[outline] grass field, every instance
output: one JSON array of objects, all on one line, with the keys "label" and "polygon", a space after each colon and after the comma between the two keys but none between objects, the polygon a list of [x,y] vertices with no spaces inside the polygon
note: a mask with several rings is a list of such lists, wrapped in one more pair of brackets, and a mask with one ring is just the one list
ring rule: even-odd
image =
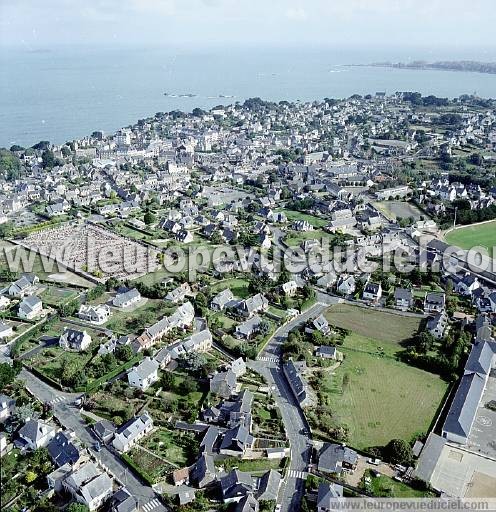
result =
[{"label": "grass field", "polygon": [[46,288],[43,292],[40,297],[43,303],[51,306],[56,307],[66,304],[78,296],[78,292],[73,289],[68,289],[53,287],[51,286]]},{"label": "grass field", "polygon": [[345,360],[333,374],[324,373],[325,378],[318,383],[325,394],[325,403],[319,403],[319,407],[328,408],[337,424],[349,427],[349,444],[359,449],[387,444],[393,437],[410,441],[415,434],[426,431],[431,423],[446,391],[447,385],[440,377],[391,359],[354,351],[346,348],[346,343],[341,349],[345,355]]},{"label": "grass field", "polygon": [[314,239],[319,240],[326,238],[330,240],[334,239],[334,235],[326,232],[321,229],[313,229],[315,230],[305,232],[289,231],[288,234],[284,240],[286,244],[293,247],[298,246],[305,241]]},{"label": "grass field", "polygon": [[389,201],[381,201],[372,203],[374,207],[390,220],[396,220],[398,217],[405,218],[413,217],[415,220],[419,220],[422,216],[426,216],[419,208],[409,202],[396,200]]},{"label": "grass field", "polygon": [[403,498],[412,498],[433,497],[436,495],[432,492],[414,489],[405,483],[397,481],[385,475],[381,475],[377,477],[373,476],[368,469],[365,474],[371,478],[371,483],[369,489],[373,492],[374,496],[382,497]]},{"label": "grass field", "polygon": [[474,247],[479,246],[485,247],[489,252],[495,256],[493,249],[496,245],[496,220],[482,224],[461,227],[449,232],[445,236],[445,241],[449,244],[468,250]]},{"label": "grass field", "polygon": [[247,298],[250,294],[248,289],[249,283],[247,279],[237,278],[233,278],[231,279],[227,279],[220,282],[215,283],[211,288],[213,295],[218,293],[228,288],[229,288],[236,298]]},{"label": "grass field", "polygon": [[306,220],[310,224],[316,228],[324,227],[329,224],[329,221],[323,218],[293,210],[281,209],[277,211],[285,214],[290,222],[297,220]]},{"label": "grass field", "polygon": [[351,331],[339,349],[345,356],[343,363],[332,373],[323,370],[318,379],[319,408],[331,414],[334,424],[349,428],[349,444],[359,449],[364,449],[374,446],[384,445],[394,437],[410,441],[415,434],[427,431],[447,389],[447,384],[438,376],[411,366],[396,360],[396,355],[403,350],[401,342],[413,336],[419,328],[421,319],[344,304],[339,304],[329,308],[325,314],[330,323]]},{"label": "grass field", "polygon": [[421,318],[409,317],[387,312],[369,309],[346,304],[337,304],[329,308],[325,315],[330,324],[353,331],[355,333],[365,337],[385,342],[393,342],[397,343],[410,338],[418,331],[421,322]]}]

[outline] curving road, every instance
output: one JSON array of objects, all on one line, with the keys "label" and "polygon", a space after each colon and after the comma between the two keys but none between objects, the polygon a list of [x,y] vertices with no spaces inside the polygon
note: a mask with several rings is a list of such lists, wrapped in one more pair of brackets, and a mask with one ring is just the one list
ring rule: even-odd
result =
[{"label": "curving road", "polygon": [[153,489],[139,481],[120,458],[104,445],[99,452],[93,449],[93,445],[97,440],[81,416],[78,409],[73,403],[82,394],[64,393],[53,388],[23,368],[18,377],[25,381],[27,389],[41,402],[51,404],[55,416],[64,428],[72,429],[80,441],[87,446],[92,456],[117,480],[127,487],[137,500],[141,509],[146,512],[167,512],[167,508],[162,505]]}]

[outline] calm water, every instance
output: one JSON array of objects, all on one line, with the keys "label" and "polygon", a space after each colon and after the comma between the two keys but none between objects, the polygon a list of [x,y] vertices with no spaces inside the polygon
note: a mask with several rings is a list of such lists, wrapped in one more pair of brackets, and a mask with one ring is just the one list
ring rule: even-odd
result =
[{"label": "calm water", "polygon": [[[446,97],[475,93],[485,97],[496,97],[496,75],[464,73],[345,67],[348,63],[365,63],[384,60],[407,61],[413,58],[431,58],[427,56],[388,51],[346,52],[335,50],[257,50],[226,49],[201,52],[146,49],[59,48],[46,51],[8,50],[1,48],[0,56],[0,146],[9,146],[15,143],[28,146],[44,139],[59,143],[88,134],[95,130],[113,131],[157,112],[177,109],[190,111],[195,107],[207,108],[256,96],[271,100],[309,100],[327,97],[345,98],[355,93],[365,94],[378,92],[414,91]],[[164,92],[171,94],[196,94],[194,98],[165,97]],[[485,55],[482,60],[490,60],[496,55]],[[219,98],[221,94],[234,98]]]}]

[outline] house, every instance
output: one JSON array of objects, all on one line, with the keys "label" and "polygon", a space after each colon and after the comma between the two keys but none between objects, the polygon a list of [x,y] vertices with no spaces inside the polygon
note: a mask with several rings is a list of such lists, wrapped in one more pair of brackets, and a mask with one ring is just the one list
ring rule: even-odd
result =
[{"label": "house", "polygon": [[9,296],[13,297],[22,298],[28,295],[32,295],[36,290],[36,286],[39,282],[39,278],[35,274],[29,273],[25,273],[17,280],[12,283],[8,288],[7,292]]},{"label": "house", "polygon": [[350,448],[339,444],[325,443],[319,454],[318,465],[318,470],[327,473],[340,473],[343,471],[355,471],[358,461],[358,454]]},{"label": "house", "polygon": [[8,396],[0,393],[0,424],[6,420],[11,416],[15,409],[16,401]]},{"label": "house", "polygon": [[259,512],[260,506],[258,501],[252,493],[248,493],[237,503],[235,508],[233,512]]},{"label": "house", "polygon": [[135,288],[118,294],[113,298],[112,304],[116,307],[123,308],[127,308],[137,303],[141,300],[141,295],[139,291]]},{"label": "house", "polygon": [[158,380],[158,375],[159,363],[149,357],[145,357],[140,363],[128,371],[128,381],[130,386],[138,388],[144,391],[150,387],[154,383]]},{"label": "house", "polygon": [[424,312],[427,314],[438,313],[442,312],[445,308],[445,304],[446,300],[445,298],[445,294],[441,292],[427,292],[424,301]]},{"label": "house", "polygon": [[207,453],[203,453],[193,467],[190,473],[190,482],[194,482],[195,486],[201,489],[211,484],[216,478],[216,472],[214,462],[212,455]]},{"label": "house", "polygon": [[59,346],[67,350],[83,351],[87,349],[90,345],[92,341],[91,336],[84,330],[82,331],[66,327],[65,326],[63,334],[59,337]]},{"label": "house", "polygon": [[0,321],[0,339],[4,339],[9,337],[13,335],[14,333],[12,326],[11,326],[7,324],[2,321]]},{"label": "house", "polygon": [[73,431],[60,431],[55,436],[47,445],[47,449],[50,457],[56,466],[60,467],[68,464],[72,466],[76,464],[80,460],[82,453],[82,449]]},{"label": "house", "polygon": [[444,335],[448,326],[448,319],[446,313],[443,311],[439,313],[428,319],[426,327],[427,331],[431,334],[437,339],[441,339]]},{"label": "house", "polygon": [[290,360],[283,364],[283,372],[287,380],[294,395],[302,407],[304,407],[311,404],[312,402],[307,384],[301,373],[302,368],[300,365],[296,365],[292,360]]},{"label": "house", "polygon": [[97,325],[101,325],[107,321],[111,315],[111,311],[108,305],[102,304],[94,306],[92,305],[84,305],[84,304],[80,306],[78,313],[78,317],[83,320]]},{"label": "house", "polygon": [[189,485],[189,481],[190,471],[188,467],[184,467],[186,468],[177,469],[173,471],[172,476],[173,482],[175,486],[188,485]]},{"label": "house", "polygon": [[234,296],[230,289],[225,289],[218,294],[211,300],[210,307],[213,311],[217,311],[219,312],[224,310],[228,304],[234,300]]},{"label": "house", "polygon": [[337,285],[337,291],[341,294],[346,296],[350,295],[355,292],[356,286],[356,281],[354,275],[344,275],[339,278]]},{"label": "house", "polygon": [[138,512],[138,501],[124,486],[115,492],[112,496],[110,500],[110,508],[109,512]]},{"label": "house", "polygon": [[257,487],[257,499],[260,501],[276,501],[278,497],[279,490],[281,483],[281,477],[280,473],[272,469],[268,471],[259,479]]},{"label": "house", "polygon": [[226,475],[220,479],[220,484],[222,496],[224,503],[240,502],[248,493],[252,493],[254,488],[252,476],[248,473],[242,472],[236,469],[233,469]]},{"label": "house", "polygon": [[230,369],[225,372],[221,372],[214,374],[210,380],[210,392],[216,395],[220,396],[224,398],[228,398],[232,396],[235,392],[237,384],[236,380],[236,376],[234,372]]},{"label": "house", "polygon": [[111,445],[117,450],[124,453],[130,449],[141,439],[153,429],[153,420],[147,411],[144,411],[141,415],[131,419],[119,428],[116,432]]},{"label": "house", "polygon": [[259,332],[260,329],[263,322],[263,319],[257,315],[236,326],[235,331],[235,337],[245,339],[250,340],[255,334]]},{"label": "house", "polygon": [[5,311],[9,306],[11,302],[7,297],[2,295],[1,297],[0,295],[0,311]]},{"label": "house", "polygon": [[191,289],[189,284],[186,282],[172,290],[165,296],[165,300],[169,301],[173,303],[177,303],[182,302],[185,298],[187,294],[191,294]]},{"label": "house", "polygon": [[193,334],[187,338],[183,340],[182,345],[186,353],[197,352],[206,352],[212,348],[212,342],[213,340],[212,335],[209,329],[204,329],[200,331]]},{"label": "house", "polygon": [[18,313],[18,317],[22,319],[28,320],[32,320],[38,317],[42,313],[43,309],[42,301],[37,297],[33,295],[30,295],[25,297],[19,305]]},{"label": "house", "polygon": [[292,297],[296,294],[298,287],[297,283],[293,280],[291,280],[287,282],[283,284],[282,284],[281,288],[286,297]]},{"label": "house", "polygon": [[343,496],[343,488],[341,484],[321,482],[318,487],[317,506],[317,512],[331,512],[336,509],[336,501],[341,499]]},{"label": "house", "polygon": [[325,359],[331,359],[336,360],[337,358],[338,352],[335,346],[320,346],[316,349],[315,353],[316,357],[322,358]]},{"label": "house", "polygon": [[97,510],[113,493],[113,483],[111,478],[104,472],[97,467],[91,460],[70,471],[72,472],[62,481],[63,488],[73,496],[77,502],[87,506],[90,511]]},{"label": "house", "polygon": [[232,362],[231,365],[231,370],[236,376],[238,378],[242,376],[246,373],[246,365],[244,360],[240,357]]},{"label": "house", "polygon": [[171,347],[167,346],[162,348],[155,354],[154,358],[157,362],[159,365],[160,369],[164,369],[168,366],[172,359]]},{"label": "house", "polygon": [[21,440],[21,446],[31,450],[35,450],[39,448],[46,447],[51,439],[56,436],[56,429],[51,425],[40,420],[27,419],[25,423],[18,432],[18,434]]},{"label": "house", "polygon": [[380,283],[374,283],[370,282],[365,285],[362,296],[363,300],[367,300],[373,302],[378,302],[382,295],[382,287]]},{"label": "house", "polygon": [[223,438],[220,446],[219,453],[223,455],[234,456],[241,456],[245,455],[246,451],[254,447],[254,439],[247,428],[242,425],[239,425],[226,431]]},{"label": "house", "polygon": [[92,429],[95,434],[102,442],[106,444],[112,440],[114,436],[116,429],[115,425],[111,422],[105,419],[103,419],[93,424]]},{"label": "house", "polygon": [[414,303],[413,294],[411,289],[400,288],[396,288],[394,292],[394,303],[396,308],[403,311],[406,311],[412,307]]},{"label": "house", "polygon": [[466,273],[464,277],[455,285],[454,290],[459,293],[465,296],[471,297],[473,295],[474,291],[481,287],[481,285],[477,277],[470,273]]},{"label": "house", "polygon": [[257,313],[267,311],[269,304],[268,300],[263,294],[259,293],[240,302],[237,307],[237,311],[240,316],[247,318],[251,317]]},{"label": "house", "polygon": [[312,324],[315,329],[323,334],[327,336],[327,335],[331,334],[331,329],[327,320],[324,316],[325,315],[321,314],[313,320]]},{"label": "house", "polygon": [[297,220],[291,225],[292,229],[296,231],[305,232],[313,230],[313,227],[308,221],[304,220]]}]

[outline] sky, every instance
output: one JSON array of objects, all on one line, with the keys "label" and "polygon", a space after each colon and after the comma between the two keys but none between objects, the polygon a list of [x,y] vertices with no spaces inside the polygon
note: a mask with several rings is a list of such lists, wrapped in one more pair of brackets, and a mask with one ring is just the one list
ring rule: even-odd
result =
[{"label": "sky", "polygon": [[357,0],[17,0],[0,0],[0,46],[23,46],[29,49],[43,49],[56,45],[69,44],[186,46],[199,47],[231,45],[288,47],[306,45],[310,46],[363,47],[411,46],[427,48],[442,47],[453,49],[479,48],[482,61],[485,52],[494,56],[496,16],[493,0]]}]

